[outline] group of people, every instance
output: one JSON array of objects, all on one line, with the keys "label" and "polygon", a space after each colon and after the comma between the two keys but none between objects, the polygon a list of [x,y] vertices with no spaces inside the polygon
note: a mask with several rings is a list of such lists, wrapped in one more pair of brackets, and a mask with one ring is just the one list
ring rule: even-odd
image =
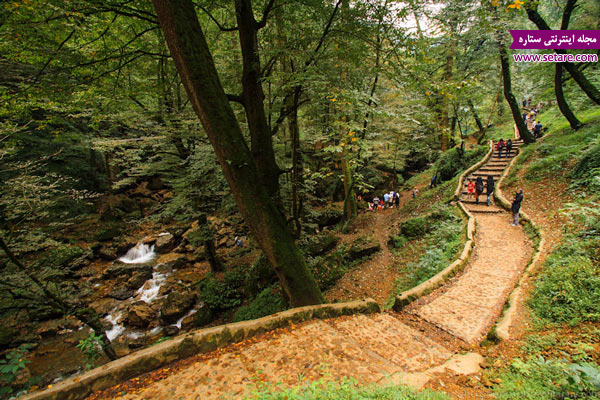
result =
[{"label": "group of people", "polygon": [[537,115],[539,111],[541,105],[532,107],[531,104],[531,99],[527,100],[523,100],[523,104],[524,112],[522,116],[528,130],[537,138],[541,137],[542,133],[542,128],[543,126],[539,120],[537,120]]},{"label": "group of people", "polygon": [[498,150],[498,157],[502,159],[502,153],[505,149],[506,153],[506,157],[508,158],[512,149],[513,144],[512,139],[509,138],[505,143],[502,138],[497,142],[496,147],[497,152]]},{"label": "group of people", "polygon": [[382,210],[386,208],[394,208],[394,207],[398,208],[400,204],[400,193],[393,191],[389,191],[391,192],[386,193],[381,197],[375,196],[372,201],[368,203],[369,210],[372,211],[378,210]]},{"label": "group of people", "polygon": [[495,184],[493,176],[488,175],[485,185],[482,177],[478,176],[474,183],[472,180],[468,182],[467,186],[468,196],[469,199],[475,196],[476,204],[479,204],[479,198],[485,191],[487,196],[487,206],[490,205],[493,198],[493,193]]}]

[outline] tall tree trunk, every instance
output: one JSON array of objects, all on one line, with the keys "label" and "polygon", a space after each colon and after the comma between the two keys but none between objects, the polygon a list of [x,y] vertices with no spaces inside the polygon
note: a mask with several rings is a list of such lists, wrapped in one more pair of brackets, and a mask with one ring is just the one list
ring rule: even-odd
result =
[{"label": "tall tree trunk", "polygon": [[279,195],[279,176],[281,171],[276,162],[272,142],[272,137],[267,120],[264,107],[264,94],[261,82],[262,74],[258,46],[258,24],[253,15],[251,0],[235,0],[236,16],[242,53],[243,69],[242,76],[243,98],[250,132],[252,156],[261,176],[261,180],[271,197],[278,199]]},{"label": "tall tree trunk", "polygon": [[[554,84],[555,86],[555,94],[558,106],[563,115],[569,123],[572,129],[576,130],[582,127],[583,125],[577,118],[572,111],[569,106],[564,95],[562,78],[563,72],[563,65],[560,63],[556,63],[555,68]],[[570,17],[577,1],[578,0],[568,0],[563,13],[561,25],[561,30],[567,30],[569,25]]]},{"label": "tall tree trunk", "polygon": [[222,264],[218,258],[214,242],[214,237],[204,241],[204,245],[207,259],[210,265],[212,272],[219,272],[224,270]]},{"label": "tall tree trunk", "polygon": [[[576,65],[570,62],[565,62],[561,64],[571,75],[575,81],[587,96],[594,102],[600,106],[600,92],[585,76],[577,67]],[[539,30],[552,30],[549,26],[537,11],[537,5],[532,5],[526,8],[528,18],[537,26]],[[560,49],[554,49],[554,52],[558,54],[568,54],[566,50]],[[570,6],[568,3],[566,7]],[[573,7],[575,5],[573,1]]]},{"label": "tall tree trunk", "polygon": [[[255,154],[251,154],[220,81],[209,49],[195,12],[192,0],[153,0],[159,21],[182,81],[185,86],[190,102],[200,119],[215,152],[240,211],[258,243],[273,267],[292,305],[296,306],[323,303],[323,297],[316,282],[286,225],[285,219],[271,196],[273,187],[268,188],[261,176],[262,172],[254,162]],[[274,150],[265,148],[265,154]],[[258,141],[262,145],[266,145],[263,141]]]},{"label": "tall tree trunk", "polygon": [[535,142],[535,138],[531,132],[527,128],[524,122],[521,114],[521,110],[513,93],[512,92],[511,75],[510,70],[509,60],[503,37],[502,36],[502,32],[497,31],[497,43],[499,50],[503,80],[504,90],[504,96],[508,103],[521,139],[526,143],[531,143]]},{"label": "tall tree trunk", "polygon": [[478,115],[471,99],[468,99],[468,106],[472,114],[478,128],[479,132],[484,132],[484,127]]},{"label": "tall tree trunk", "polygon": [[300,189],[303,183],[302,179],[303,167],[302,157],[300,147],[300,137],[298,119],[298,105],[301,92],[301,87],[295,87],[294,94],[291,99],[288,121],[291,142],[292,162],[292,217],[294,221],[296,229],[296,236],[300,235],[302,228],[300,219],[302,210],[302,199]]}]

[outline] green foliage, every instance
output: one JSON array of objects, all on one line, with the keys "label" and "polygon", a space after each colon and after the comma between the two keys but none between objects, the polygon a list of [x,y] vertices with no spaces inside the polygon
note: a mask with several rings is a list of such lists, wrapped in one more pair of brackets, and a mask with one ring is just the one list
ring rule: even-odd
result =
[{"label": "green foliage", "polygon": [[326,231],[325,231],[315,236],[310,236],[305,239],[303,243],[301,243],[301,248],[305,251],[307,255],[313,257],[327,252],[331,250],[336,246],[339,241],[339,238],[331,233]]},{"label": "green foliage", "polygon": [[222,281],[211,275],[206,278],[199,283],[200,291],[200,299],[206,303],[211,310],[221,311],[230,309],[239,306],[241,303],[241,293],[225,281]]},{"label": "green foliage", "polygon": [[[408,273],[397,281],[397,292],[409,289],[428,279],[446,267],[457,255],[460,250],[463,243],[463,226],[462,219],[457,215],[457,211],[450,206],[443,206],[436,209],[432,213],[425,217],[420,217],[413,219],[419,222],[412,225],[417,232],[426,232],[421,236],[416,237],[424,237],[428,245],[424,255],[416,262],[409,263],[406,267]],[[426,226],[427,230],[422,229]]]},{"label": "green foliage", "polygon": [[466,151],[462,154],[459,148],[453,148],[445,152],[436,163],[436,168],[438,176],[438,182],[443,182],[451,179],[462,171],[481,159],[486,154],[488,150],[485,146],[481,146],[474,150]]},{"label": "green foliage", "polygon": [[86,360],[86,369],[90,369],[94,368],[95,364],[99,358],[102,350],[101,341],[101,337],[96,335],[93,330],[85,339],[80,340],[76,347],[84,353]]},{"label": "green foliage", "polygon": [[285,301],[275,288],[271,287],[264,290],[249,304],[239,308],[234,315],[233,322],[237,322],[246,320],[250,320],[259,318],[276,313],[285,309],[286,307]]},{"label": "green foliage", "polygon": [[263,252],[251,267],[247,269],[244,281],[245,292],[250,298],[254,298],[261,292],[272,285],[277,279],[275,273],[266,257],[265,257]]},{"label": "green foliage", "polygon": [[328,382],[323,379],[315,382],[298,386],[290,389],[278,386],[268,385],[259,385],[257,389],[250,395],[244,398],[248,400],[315,400],[319,399],[336,400],[444,400],[449,399],[447,395],[443,393],[425,389],[417,391],[406,386],[402,386],[386,387],[374,385],[364,386],[359,386],[354,380],[346,379],[338,383],[334,382]]},{"label": "green foliage", "polygon": [[600,194],[600,143],[597,143],[585,152],[581,158],[577,162],[571,172],[571,176],[575,181],[576,185],[588,190],[593,193]]},{"label": "green foliage", "polygon": [[519,359],[515,359],[509,368],[500,375],[502,383],[494,389],[495,397],[500,400],[519,399],[528,400],[551,399],[600,399],[600,371],[597,366],[585,363],[577,364],[572,364],[559,360],[544,360],[542,356],[525,362]]},{"label": "green foliage", "polygon": [[418,217],[402,222],[400,226],[400,233],[408,239],[412,239],[417,238],[423,236],[431,231],[434,226],[428,218],[422,217]]},{"label": "green foliage", "polygon": [[0,397],[5,398],[9,398],[15,391],[14,384],[21,371],[22,371],[30,361],[25,359],[25,355],[32,346],[29,344],[24,344],[8,353],[5,358],[0,360],[0,381],[2,384],[0,388]]},{"label": "green foliage", "polygon": [[538,279],[530,301],[531,306],[539,318],[554,323],[565,323],[576,324],[583,321],[600,321],[600,277],[597,270],[597,264],[593,263],[589,258],[582,254],[583,250],[580,244],[576,241],[567,239],[553,254],[548,257],[544,271]]}]

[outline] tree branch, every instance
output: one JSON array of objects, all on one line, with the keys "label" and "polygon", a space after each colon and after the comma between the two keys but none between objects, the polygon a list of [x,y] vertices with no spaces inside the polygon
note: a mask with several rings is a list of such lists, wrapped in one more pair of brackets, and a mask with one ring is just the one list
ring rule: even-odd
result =
[{"label": "tree branch", "polygon": [[263,15],[260,21],[256,23],[256,28],[257,30],[261,29],[265,27],[267,22],[268,16],[273,7],[275,0],[270,0],[263,12]]},{"label": "tree branch", "polygon": [[227,28],[221,25],[219,22],[207,9],[200,5],[196,5],[217,25],[217,26],[220,30],[226,32],[237,31],[239,27],[231,27]]}]

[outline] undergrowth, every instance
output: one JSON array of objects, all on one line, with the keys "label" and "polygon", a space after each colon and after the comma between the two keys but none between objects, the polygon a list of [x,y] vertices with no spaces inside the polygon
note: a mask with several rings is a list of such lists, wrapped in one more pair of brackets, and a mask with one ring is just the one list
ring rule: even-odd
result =
[{"label": "undergrowth", "polygon": [[251,395],[245,398],[249,400],[334,400],[439,400],[449,399],[449,397],[443,393],[425,389],[419,392],[406,386],[399,386],[387,387],[371,385],[365,386],[359,386],[354,380],[346,379],[340,382],[329,382],[321,380],[292,388],[285,388],[279,385],[259,384],[257,388]]}]

